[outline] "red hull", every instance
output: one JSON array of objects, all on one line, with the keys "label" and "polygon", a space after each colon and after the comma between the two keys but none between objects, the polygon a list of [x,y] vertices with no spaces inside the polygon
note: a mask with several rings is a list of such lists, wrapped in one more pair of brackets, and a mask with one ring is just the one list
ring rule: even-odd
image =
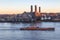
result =
[{"label": "red hull", "polygon": [[55,28],[44,28],[32,27],[29,28],[29,27],[25,28],[20,28],[20,30],[55,30]]}]

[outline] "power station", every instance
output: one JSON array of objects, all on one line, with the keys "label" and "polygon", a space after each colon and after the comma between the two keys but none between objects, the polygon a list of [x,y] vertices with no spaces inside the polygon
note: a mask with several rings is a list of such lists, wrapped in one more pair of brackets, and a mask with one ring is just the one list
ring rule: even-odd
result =
[{"label": "power station", "polygon": [[35,14],[37,11],[37,6],[35,4]]},{"label": "power station", "polygon": [[[41,10],[40,6],[39,9],[39,11],[37,11],[37,6],[35,4],[35,11],[34,9],[35,16],[40,16]],[[33,6],[31,4],[31,12],[33,12]]]},{"label": "power station", "polygon": [[41,11],[39,6],[39,8],[39,14]]},{"label": "power station", "polygon": [[33,6],[31,4],[31,12],[33,12]]},{"label": "power station", "polygon": [[[37,6],[35,4],[35,10],[34,11],[37,12]],[[33,7],[31,4],[31,12],[33,12]],[[41,8],[39,6],[39,14],[41,12]]]}]

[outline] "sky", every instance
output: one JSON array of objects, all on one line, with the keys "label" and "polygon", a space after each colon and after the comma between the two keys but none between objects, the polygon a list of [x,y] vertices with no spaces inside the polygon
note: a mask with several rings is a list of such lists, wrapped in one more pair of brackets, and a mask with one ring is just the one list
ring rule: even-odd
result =
[{"label": "sky", "polygon": [[14,14],[23,13],[24,11],[29,12],[30,12],[30,6],[32,5],[34,5],[32,6],[37,5],[38,8],[40,5],[41,9],[41,12],[55,12],[53,13],[58,12],[60,12],[60,0],[0,0],[0,14]]}]

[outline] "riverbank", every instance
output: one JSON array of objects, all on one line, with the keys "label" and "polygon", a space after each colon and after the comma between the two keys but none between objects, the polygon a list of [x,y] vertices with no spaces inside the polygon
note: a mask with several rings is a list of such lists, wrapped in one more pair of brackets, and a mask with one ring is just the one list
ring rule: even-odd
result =
[{"label": "riverbank", "polygon": [[32,23],[37,22],[60,22],[60,20],[40,20],[36,21],[0,21],[2,23],[6,22],[13,23],[21,23],[19,22],[26,23],[30,23],[34,22]]}]

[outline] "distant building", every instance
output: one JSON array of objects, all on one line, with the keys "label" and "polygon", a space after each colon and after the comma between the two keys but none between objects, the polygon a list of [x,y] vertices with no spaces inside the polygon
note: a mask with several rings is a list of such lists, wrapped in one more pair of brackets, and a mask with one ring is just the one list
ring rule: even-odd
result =
[{"label": "distant building", "polygon": [[39,6],[39,14],[41,12],[41,8]]},{"label": "distant building", "polygon": [[33,6],[31,4],[31,12],[33,12]]},{"label": "distant building", "polygon": [[35,4],[35,12],[37,12],[37,6]]}]

